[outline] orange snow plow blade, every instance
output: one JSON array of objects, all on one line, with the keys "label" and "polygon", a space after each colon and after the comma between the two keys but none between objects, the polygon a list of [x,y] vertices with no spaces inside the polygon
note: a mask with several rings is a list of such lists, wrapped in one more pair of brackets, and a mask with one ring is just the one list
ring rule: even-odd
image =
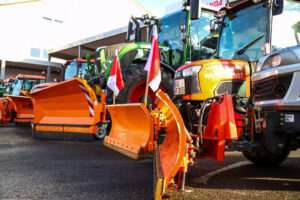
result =
[{"label": "orange snow plow blade", "polygon": [[16,116],[14,120],[15,123],[30,123],[32,122],[34,117],[33,110],[33,106],[32,102],[30,98],[26,96],[9,96],[10,100],[11,99],[15,106]]},{"label": "orange snow plow blade", "polygon": [[142,104],[124,104],[120,105],[110,105],[106,107],[111,117],[112,125],[111,130],[109,135],[104,138],[104,145],[117,151],[125,155],[134,159],[139,159],[142,153],[147,152],[152,152],[155,147],[154,140],[154,133],[153,122],[150,114],[146,107]]},{"label": "orange snow plow blade", "polygon": [[171,100],[167,96],[166,94],[159,90],[156,94],[159,99],[158,106],[161,112],[163,112],[165,118],[167,123],[166,134],[164,141],[156,151],[155,154],[155,178],[156,176],[155,185],[155,192],[154,190],[155,199],[161,199],[166,189],[180,168],[187,168],[186,163],[187,165],[186,154],[186,131],[183,120],[178,110]]},{"label": "orange snow plow blade", "polygon": [[87,140],[94,139],[92,136],[97,133],[99,123],[105,121],[106,110],[105,107],[105,93],[101,94],[101,102],[98,102],[96,95],[88,84],[83,80],[75,78],[28,94],[33,100],[35,109],[34,110],[33,137],[44,138],[75,140]]}]

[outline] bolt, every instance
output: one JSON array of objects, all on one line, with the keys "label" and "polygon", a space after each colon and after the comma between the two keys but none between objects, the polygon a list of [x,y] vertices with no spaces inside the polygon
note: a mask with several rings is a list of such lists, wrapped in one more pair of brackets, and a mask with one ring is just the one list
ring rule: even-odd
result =
[{"label": "bolt", "polygon": [[284,144],[280,143],[278,144],[278,148],[283,149],[284,148]]},{"label": "bolt", "polygon": [[218,129],[216,129],[214,131],[216,135],[218,133]]}]

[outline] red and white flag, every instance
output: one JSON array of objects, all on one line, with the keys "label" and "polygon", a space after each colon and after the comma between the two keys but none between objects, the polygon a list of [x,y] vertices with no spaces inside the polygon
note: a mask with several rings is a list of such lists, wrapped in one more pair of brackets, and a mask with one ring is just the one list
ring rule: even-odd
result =
[{"label": "red and white flag", "polygon": [[118,57],[118,53],[116,49],[116,53],[114,59],[109,76],[107,83],[107,85],[112,91],[116,91],[115,92],[116,97],[119,93],[124,87],[124,85],[121,71],[120,66],[119,58]]},{"label": "red and white flag", "polygon": [[148,81],[149,86],[154,92],[157,90],[158,90],[161,80],[160,61],[160,56],[158,44],[158,39],[157,28],[155,24],[153,27],[153,32],[151,44],[151,48],[149,56],[146,64],[144,69],[149,72],[148,73],[149,78]]}]

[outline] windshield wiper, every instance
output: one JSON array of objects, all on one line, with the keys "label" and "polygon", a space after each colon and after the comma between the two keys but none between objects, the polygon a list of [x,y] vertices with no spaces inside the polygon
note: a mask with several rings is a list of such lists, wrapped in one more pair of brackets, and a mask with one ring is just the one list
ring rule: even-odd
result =
[{"label": "windshield wiper", "polygon": [[236,52],[237,55],[241,55],[242,54],[249,48],[262,38],[265,36],[263,35],[259,37],[251,42],[247,45],[241,49],[237,51]]}]

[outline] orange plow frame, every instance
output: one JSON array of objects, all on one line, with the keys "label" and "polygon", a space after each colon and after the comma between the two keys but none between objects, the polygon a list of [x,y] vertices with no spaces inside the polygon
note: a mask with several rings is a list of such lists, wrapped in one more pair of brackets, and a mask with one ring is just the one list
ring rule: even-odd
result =
[{"label": "orange plow frame", "polygon": [[30,96],[34,104],[34,119],[32,129],[33,127],[33,137],[42,138],[76,140],[90,140],[95,138],[90,136],[95,135],[101,123],[107,123],[106,118],[106,114],[105,93],[101,93],[101,100],[99,103],[97,97],[92,89],[85,80],[75,78],[34,92],[26,95]]},{"label": "orange plow frame", "polygon": [[186,154],[187,146],[186,130],[184,124],[183,120],[178,110],[171,100],[167,96],[166,94],[159,90],[156,94],[159,99],[158,106],[161,112],[163,112],[164,116],[166,120],[167,128],[165,129],[166,135],[164,140],[160,147],[156,149],[155,156],[155,178],[156,176],[155,185],[155,199],[161,199],[162,195],[164,194],[165,190],[171,182],[181,167],[184,170],[187,166]]}]

